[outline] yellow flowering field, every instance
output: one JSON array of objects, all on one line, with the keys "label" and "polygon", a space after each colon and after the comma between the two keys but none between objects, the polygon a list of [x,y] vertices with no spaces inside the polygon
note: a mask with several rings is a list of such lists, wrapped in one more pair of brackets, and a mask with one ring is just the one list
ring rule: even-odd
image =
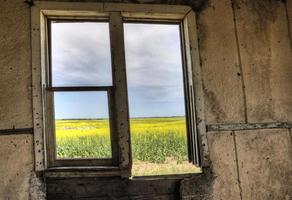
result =
[{"label": "yellow flowering field", "polygon": [[[166,174],[191,173],[200,171],[201,170],[188,163],[187,152],[187,144],[185,118],[183,117],[171,117],[167,118],[135,118],[130,120],[131,138],[133,161],[133,175],[149,175]],[[105,119],[83,120],[56,120],[56,131],[57,153],[58,158],[104,158],[111,157],[111,147],[110,140],[109,121]]]}]

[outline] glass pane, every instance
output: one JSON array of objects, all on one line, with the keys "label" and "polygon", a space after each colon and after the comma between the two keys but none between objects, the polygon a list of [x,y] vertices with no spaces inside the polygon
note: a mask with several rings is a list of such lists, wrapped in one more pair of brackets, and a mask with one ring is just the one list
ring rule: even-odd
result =
[{"label": "glass pane", "polygon": [[108,86],[112,85],[111,61],[109,33],[109,24],[101,22],[57,22],[51,22],[51,41],[52,71],[52,85],[56,87],[59,86]]},{"label": "glass pane", "polygon": [[55,114],[56,144],[56,149],[57,159],[64,158],[110,158],[112,154],[111,153],[110,128],[109,122],[108,101],[106,92],[54,92]]},{"label": "glass pane", "polygon": [[124,23],[127,72],[131,129],[131,139],[133,155],[133,176],[191,173],[198,172],[201,170],[188,162],[187,134],[186,127],[185,107],[181,49],[180,36],[180,29],[179,25],[153,24],[142,24]]}]

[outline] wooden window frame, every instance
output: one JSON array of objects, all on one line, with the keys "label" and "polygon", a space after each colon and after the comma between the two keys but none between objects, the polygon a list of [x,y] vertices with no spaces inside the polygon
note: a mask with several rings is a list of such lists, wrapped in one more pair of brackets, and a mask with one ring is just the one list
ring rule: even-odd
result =
[{"label": "wooden window frame", "polygon": [[[109,116],[111,146],[112,158],[84,158],[80,159],[76,158],[70,159],[56,159],[56,141],[55,134],[46,134],[46,138],[47,160],[49,167],[92,166],[113,166],[117,167],[119,165],[118,156],[118,134],[113,134],[118,132],[117,128],[118,126],[114,116],[117,116],[116,110],[121,108],[122,104],[116,104],[116,99],[115,94],[117,90],[116,88],[118,87],[114,78],[118,75],[112,73],[111,78],[112,76],[113,82],[111,86],[82,86],[52,87],[52,77],[51,54],[51,21],[78,22],[109,22],[109,17],[108,19],[104,17],[96,19],[63,19],[58,17],[57,19],[53,16],[49,16],[46,20],[47,34],[48,64],[48,68],[46,72],[47,76],[46,84],[46,99],[48,99],[47,103],[45,104],[46,130],[47,133],[55,133],[54,112],[54,106],[53,97],[56,92],[98,92],[102,91],[107,93]],[[111,45],[111,49],[115,48],[117,47]],[[125,85],[119,84],[120,86],[125,87]],[[124,123],[122,120],[117,123]],[[123,79],[122,82],[126,82]],[[122,76],[120,74],[117,76]]]},{"label": "wooden window frame", "polygon": [[[117,3],[60,2],[36,1],[31,9],[32,66],[32,79],[33,113],[34,135],[35,159],[35,170],[51,172],[56,175],[61,171],[68,175],[75,175],[81,173],[82,176],[90,174],[103,176],[110,175],[128,177],[131,175],[132,161],[129,122],[129,116],[125,59],[123,22],[132,21],[177,22],[181,23],[182,49],[184,72],[185,92],[188,135],[189,158],[195,164],[201,167],[205,167],[209,166],[209,155],[206,132],[200,64],[196,27],[196,15],[190,6],[125,4]],[[52,87],[50,83],[50,76],[48,72],[50,67],[48,41],[48,19],[85,20],[97,20],[99,19],[108,20],[110,29],[111,56],[112,60],[113,83],[113,87],[86,87],[78,88]],[[110,124],[113,134],[111,134],[113,145],[117,145],[117,149],[113,149],[113,159],[109,160],[94,159],[58,160],[54,157],[55,141],[53,137],[48,134],[54,132],[53,113],[53,91],[63,91],[107,91],[109,99],[110,111]]]}]

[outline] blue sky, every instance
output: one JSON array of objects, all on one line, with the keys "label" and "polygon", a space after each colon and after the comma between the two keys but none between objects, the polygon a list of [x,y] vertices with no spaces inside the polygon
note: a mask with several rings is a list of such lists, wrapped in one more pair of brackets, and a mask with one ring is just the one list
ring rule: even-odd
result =
[{"label": "blue sky", "polygon": [[[128,23],[124,25],[126,58],[127,78],[129,99],[130,117],[145,117],[180,116],[184,115],[183,81],[180,48],[179,29],[179,25],[147,24],[138,24]],[[111,60],[109,44],[109,32],[107,23],[94,23],[52,23],[52,56],[53,86],[108,86],[112,84],[111,71]],[[107,96],[105,92],[57,92],[55,95],[55,115],[57,119],[76,118],[104,118],[108,116]]]}]

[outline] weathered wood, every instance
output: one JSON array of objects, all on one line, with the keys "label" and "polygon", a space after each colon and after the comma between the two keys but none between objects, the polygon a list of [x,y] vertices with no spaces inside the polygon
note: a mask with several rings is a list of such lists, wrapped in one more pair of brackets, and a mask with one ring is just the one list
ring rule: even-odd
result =
[{"label": "weathered wood", "polygon": [[94,166],[85,167],[87,166],[82,167],[74,166],[76,167],[70,166],[72,167],[62,167],[50,168],[45,171],[45,176],[51,178],[62,178],[62,177],[66,178],[70,177],[71,178],[78,177],[82,178],[89,177],[105,177],[120,176],[121,173],[119,167],[103,166],[98,166],[92,167]]},{"label": "weathered wood", "polygon": [[118,140],[119,164],[120,168],[123,172],[122,176],[130,177],[131,171],[132,161],[131,150],[129,117],[128,98],[127,86],[126,73],[126,69],[124,39],[123,22],[120,12],[112,12],[110,15],[110,33],[111,51],[112,61],[113,77],[113,81],[115,89],[113,94],[114,96],[113,100],[114,106],[114,117],[115,117],[113,129],[113,133],[118,136]]},{"label": "weathered wood", "polygon": [[80,18],[85,17],[85,18],[90,17],[107,17],[108,15],[107,13],[103,12],[103,3],[83,2],[64,2],[44,1],[34,1],[34,6],[32,7],[36,7],[41,10],[44,15],[56,16],[56,17],[60,16],[65,17],[71,17],[75,18],[76,16],[80,16]]},{"label": "weathered wood", "polygon": [[245,123],[223,124],[208,124],[207,127],[207,131],[228,131],[245,130],[250,130],[261,129],[265,129],[284,128],[292,128],[292,123],[286,122],[276,122],[274,123],[251,123],[243,124]]},{"label": "weathered wood", "polygon": [[191,109],[189,114],[194,115],[192,117],[196,126],[193,131],[193,138],[194,152],[196,155],[196,164],[203,166],[209,166],[209,153],[206,132],[205,120],[203,91],[202,84],[202,80],[200,64],[200,57],[199,52],[195,13],[191,10],[186,16],[184,20],[184,32],[185,44],[186,64],[187,72],[190,73],[186,78],[188,78],[188,83],[190,99],[189,100],[192,104]]},{"label": "weathered wood", "polygon": [[41,46],[41,35],[44,33],[41,33],[41,19],[40,10],[35,7],[31,7],[31,39],[32,45],[31,43],[32,51],[32,92],[33,114],[34,140],[35,162],[35,171],[42,171],[45,167],[44,148],[45,150],[44,143],[44,135],[43,131],[44,129],[43,114],[42,79],[42,67],[41,61],[42,57],[41,53],[45,53]]},{"label": "weathered wood", "polygon": [[116,116],[115,103],[115,98],[114,87],[112,87],[112,89],[107,91],[108,101],[108,109],[109,113],[110,131],[111,149],[112,161],[112,166],[118,166],[119,164],[119,144],[118,146],[119,137],[117,133],[115,131],[116,126],[117,128],[117,124],[115,116]]},{"label": "weathered wood", "polygon": [[64,198],[83,199],[81,198],[88,199],[94,198],[103,199],[101,198],[108,199],[179,199],[179,179],[163,180],[134,180],[115,178],[80,178],[76,179],[72,178],[56,179],[49,178],[47,181],[47,195],[48,199],[60,199]]},{"label": "weathered wood", "polygon": [[108,17],[110,12],[122,12],[122,16],[126,17],[139,18],[141,17],[151,19],[158,19],[156,18],[165,19],[181,19],[192,9],[190,6],[182,5],[159,5],[139,4],[111,3],[107,3],[83,2],[53,2],[37,1],[33,3],[39,8],[43,10],[42,12],[46,15],[50,15],[56,18],[61,15],[66,18],[67,17],[71,18],[77,16],[88,18],[95,17]]},{"label": "weathered wood", "polygon": [[54,93],[51,91],[45,91],[45,88],[43,92],[45,95],[45,101],[46,103],[42,105],[45,107],[45,128],[44,132],[45,146],[46,158],[45,156],[46,162],[46,167],[44,168],[52,167],[55,165],[56,155],[56,140],[55,123],[54,114],[55,116],[54,101]]},{"label": "weathered wood", "polygon": [[199,166],[201,165],[200,152],[198,144],[198,136],[196,122],[196,116],[194,103],[195,101],[194,91],[194,87],[192,73],[192,67],[191,52],[190,47],[191,47],[189,39],[190,35],[188,28],[188,23],[187,19],[183,19],[182,42],[182,55],[183,67],[184,87],[185,99],[186,113],[186,117],[187,121],[186,122],[188,135],[187,136],[188,151],[189,161]]},{"label": "weathered wood", "polygon": [[60,196],[56,195],[53,196],[52,199],[65,200],[79,199],[80,200],[118,200],[127,200],[131,199],[136,200],[173,200],[177,200],[177,198],[176,196],[172,194],[166,195],[160,195],[154,196],[156,195],[151,195],[143,196],[145,195],[139,196],[120,196],[117,198],[116,198],[109,194],[110,195],[107,195],[99,197],[93,197],[75,198],[71,196],[67,197]]},{"label": "weathered wood", "polygon": [[[56,159],[52,160],[49,167],[55,167],[70,166],[72,167],[77,166],[75,167],[84,166],[102,166],[106,167],[106,166],[110,167],[113,165],[112,158],[90,158],[84,159],[86,158],[80,158],[60,159],[54,158]],[[53,147],[56,149],[56,146]],[[53,152],[55,151],[50,151]]]},{"label": "weathered wood", "polygon": [[151,4],[153,5],[147,4],[136,4],[130,3],[132,4],[118,3],[104,3],[104,11],[107,12],[120,12],[141,13],[145,13],[147,17],[148,16],[148,14],[150,18],[151,16],[155,17],[155,15],[162,16],[164,15],[162,14],[172,14],[177,16],[182,16],[182,18],[180,17],[182,19],[190,10],[191,12],[191,7],[182,5],[159,5]]}]

